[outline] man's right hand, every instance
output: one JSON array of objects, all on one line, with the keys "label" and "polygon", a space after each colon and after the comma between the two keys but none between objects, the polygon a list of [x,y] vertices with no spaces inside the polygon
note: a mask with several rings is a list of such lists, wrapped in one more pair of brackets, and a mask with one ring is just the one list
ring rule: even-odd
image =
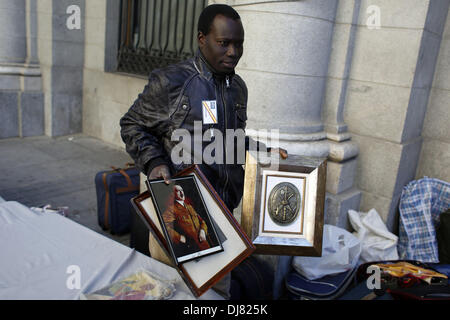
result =
[{"label": "man's right hand", "polygon": [[150,180],[159,179],[161,178],[164,179],[164,180],[166,184],[170,184],[170,182],[171,176],[169,167],[166,165],[162,164],[162,165],[157,166],[152,170],[148,176],[149,181]]},{"label": "man's right hand", "polygon": [[182,243],[186,243],[186,239],[185,236],[181,235],[180,238],[180,242]]}]

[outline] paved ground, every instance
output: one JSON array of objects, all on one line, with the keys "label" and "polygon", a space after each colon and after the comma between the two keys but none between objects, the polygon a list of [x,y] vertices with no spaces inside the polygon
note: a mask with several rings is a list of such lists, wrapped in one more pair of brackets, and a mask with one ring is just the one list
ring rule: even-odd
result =
[{"label": "paved ground", "polygon": [[129,235],[114,236],[107,232],[103,231],[97,222],[97,208],[94,178],[96,173],[103,170],[109,170],[111,166],[120,167],[131,160],[124,150],[85,135],[72,136],[55,138],[43,137],[0,139],[0,196],[8,201],[17,201],[29,207],[50,204],[54,207],[69,206],[68,218],[124,244],[129,246]]}]

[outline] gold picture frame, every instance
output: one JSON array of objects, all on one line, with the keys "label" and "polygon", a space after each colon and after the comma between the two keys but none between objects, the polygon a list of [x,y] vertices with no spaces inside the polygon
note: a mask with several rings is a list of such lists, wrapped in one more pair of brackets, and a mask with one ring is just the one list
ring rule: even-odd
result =
[{"label": "gold picture frame", "polygon": [[287,255],[296,256],[322,256],[322,239],[323,233],[327,162],[325,158],[315,158],[291,155],[286,159],[282,159],[270,154],[251,152],[247,152],[245,168],[245,177],[241,223],[242,227],[256,248],[255,254]]}]

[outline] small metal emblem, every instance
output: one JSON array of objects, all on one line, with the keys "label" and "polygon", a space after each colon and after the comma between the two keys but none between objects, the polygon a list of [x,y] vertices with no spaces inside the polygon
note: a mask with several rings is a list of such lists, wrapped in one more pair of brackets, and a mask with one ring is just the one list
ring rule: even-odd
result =
[{"label": "small metal emblem", "polygon": [[301,198],[300,193],[297,187],[291,183],[287,182],[283,182],[278,184],[274,187],[270,193],[269,198],[268,209],[269,215],[274,222],[279,225],[285,226],[290,224],[297,218],[301,204]]}]

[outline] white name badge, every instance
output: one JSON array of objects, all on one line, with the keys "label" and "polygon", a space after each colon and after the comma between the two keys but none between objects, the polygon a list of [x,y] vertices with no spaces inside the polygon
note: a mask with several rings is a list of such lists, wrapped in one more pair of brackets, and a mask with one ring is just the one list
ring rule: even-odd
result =
[{"label": "white name badge", "polygon": [[217,112],[217,107],[216,100],[212,100],[210,101],[202,101],[203,120],[203,124],[216,124],[218,123]]}]

